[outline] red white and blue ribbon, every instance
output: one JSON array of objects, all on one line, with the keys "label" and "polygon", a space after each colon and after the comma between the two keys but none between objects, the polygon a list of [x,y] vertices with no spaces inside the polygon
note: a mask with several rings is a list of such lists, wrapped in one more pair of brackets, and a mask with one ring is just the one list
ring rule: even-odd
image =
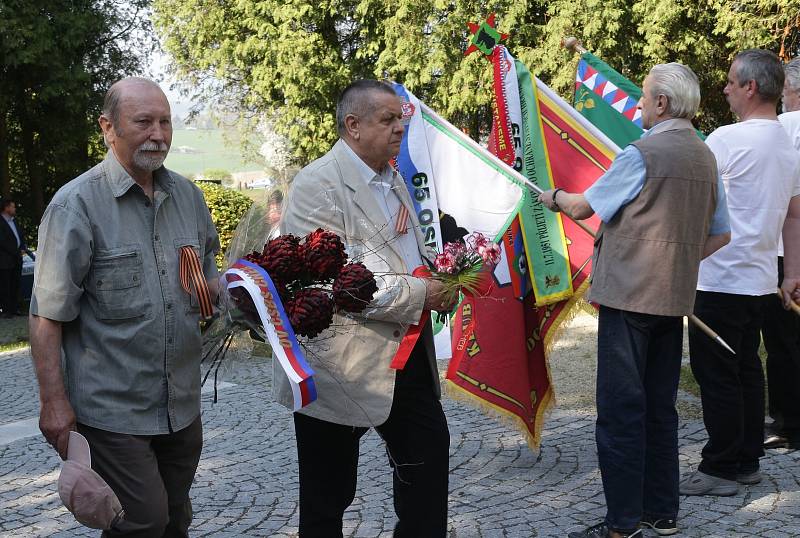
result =
[{"label": "red white and blue ribbon", "polygon": [[253,301],[275,357],[279,362],[289,381],[293,395],[293,407],[295,411],[313,402],[317,397],[313,376],[314,372],[307,362],[295,335],[275,287],[267,272],[262,267],[241,258],[225,272],[224,276],[228,289],[240,287],[247,291]]}]

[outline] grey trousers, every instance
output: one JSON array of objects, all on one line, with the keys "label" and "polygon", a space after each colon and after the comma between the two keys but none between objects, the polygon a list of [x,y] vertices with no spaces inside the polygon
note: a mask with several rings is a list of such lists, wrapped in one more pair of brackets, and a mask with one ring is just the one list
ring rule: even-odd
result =
[{"label": "grey trousers", "polygon": [[78,431],[86,437],[91,449],[92,467],[108,484],[118,497],[125,512],[125,517],[111,529],[102,533],[103,538],[122,537],[163,538],[187,538],[192,516],[192,509],[189,492],[198,464],[202,448],[202,424],[199,415],[193,423],[180,431],[161,435],[135,435],[114,433],[78,424]]}]

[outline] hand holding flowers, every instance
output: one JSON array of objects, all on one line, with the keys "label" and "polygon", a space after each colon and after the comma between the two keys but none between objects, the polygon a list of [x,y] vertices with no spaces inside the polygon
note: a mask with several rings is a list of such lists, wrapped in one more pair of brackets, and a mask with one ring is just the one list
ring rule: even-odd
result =
[{"label": "hand holding flowers", "polygon": [[500,246],[490,240],[478,231],[467,236],[464,243],[458,242],[446,243],[442,252],[436,256],[432,273],[432,279],[441,283],[443,288],[442,293],[454,300],[460,291],[477,296],[486,296],[493,286],[492,268],[500,261],[501,255]]}]

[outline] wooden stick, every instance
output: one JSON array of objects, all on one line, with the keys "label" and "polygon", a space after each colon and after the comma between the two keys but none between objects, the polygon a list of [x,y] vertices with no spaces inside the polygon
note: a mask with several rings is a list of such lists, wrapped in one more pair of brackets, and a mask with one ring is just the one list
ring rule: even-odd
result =
[{"label": "wooden stick", "polygon": [[588,52],[582,45],[582,41],[573,36],[562,39],[561,43],[563,47],[571,51],[576,53],[581,54]]},{"label": "wooden stick", "polygon": [[701,320],[693,314],[689,315],[691,316],[687,316],[694,324],[706,334],[722,346],[735,355],[735,351],[712,329]]}]

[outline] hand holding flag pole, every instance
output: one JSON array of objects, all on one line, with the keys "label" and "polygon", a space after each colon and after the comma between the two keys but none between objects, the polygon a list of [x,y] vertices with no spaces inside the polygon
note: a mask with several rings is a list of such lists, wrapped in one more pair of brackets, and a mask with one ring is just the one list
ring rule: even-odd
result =
[{"label": "hand holding flag pole", "polygon": [[[502,164],[507,170],[508,175],[538,194],[542,194],[544,190],[514,169],[506,166],[503,162],[485,148],[446,121],[437,114],[424,103],[420,103],[422,108],[422,113],[435,120],[435,122],[447,130],[447,134],[452,137],[461,140],[465,143],[470,146],[485,160],[498,164]],[[711,338],[731,352],[735,354],[732,348],[715,332],[697,317],[693,314],[688,316],[689,320],[693,323]],[[564,213],[562,213],[592,237],[596,236],[595,230],[593,230],[583,222],[573,219]]]}]

